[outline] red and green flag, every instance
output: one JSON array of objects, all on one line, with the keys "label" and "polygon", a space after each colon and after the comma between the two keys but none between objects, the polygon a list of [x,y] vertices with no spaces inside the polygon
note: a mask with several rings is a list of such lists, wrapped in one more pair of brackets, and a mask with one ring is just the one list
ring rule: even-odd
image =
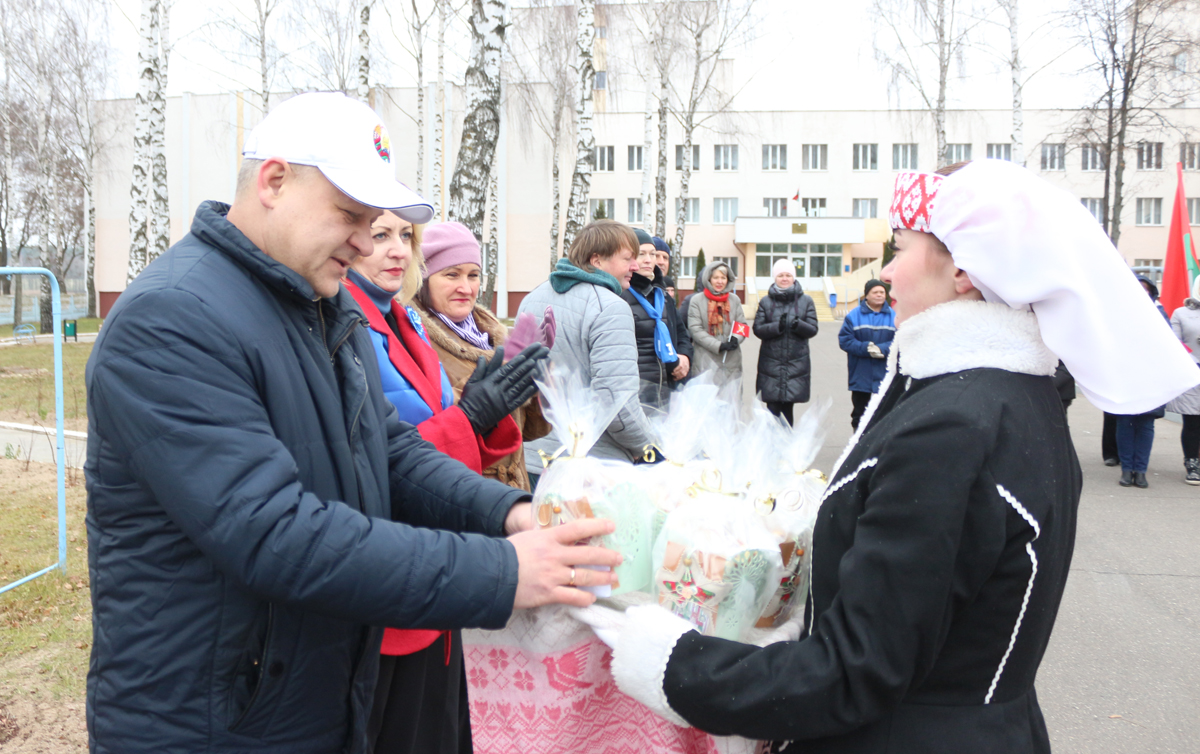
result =
[{"label": "red and green flag", "polygon": [[1184,301],[1190,294],[1191,283],[1200,273],[1200,267],[1192,241],[1183,178],[1182,163],[1177,163],[1178,180],[1169,232],[1162,279],[1160,289],[1160,302],[1166,312],[1171,313],[1182,305]]}]

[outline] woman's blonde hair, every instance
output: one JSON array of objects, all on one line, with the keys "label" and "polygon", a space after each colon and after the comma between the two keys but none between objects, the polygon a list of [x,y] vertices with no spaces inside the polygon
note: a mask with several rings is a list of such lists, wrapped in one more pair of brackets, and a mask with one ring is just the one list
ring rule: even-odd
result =
[{"label": "woman's blonde hair", "polygon": [[413,235],[411,244],[412,250],[412,260],[405,274],[401,288],[394,298],[403,305],[407,306],[412,300],[422,285],[426,270],[425,262],[421,247],[424,224],[413,224],[412,229]]}]

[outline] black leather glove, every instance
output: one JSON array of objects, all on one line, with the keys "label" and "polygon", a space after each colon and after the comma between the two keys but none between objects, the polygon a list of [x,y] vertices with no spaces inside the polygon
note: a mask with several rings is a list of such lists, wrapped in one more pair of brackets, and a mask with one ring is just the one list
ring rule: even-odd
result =
[{"label": "black leather glove", "polygon": [[539,342],[528,346],[505,365],[503,347],[497,348],[491,360],[480,357],[476,369],[464,387],[458,404],[477,434],[484,435],[490,433],[503,418],[525,403],[538,392],[534,381],[540,363],[549,356],[549,350]]},{"label": "black leather glove", "polygon": [[795,334],[800,334],[801,328],[802,323],[803,323],[801,319],[795,319],[790,322],[790,330]]},{"label": "black leather glove", "polygon": [[732,340],[723,341],[719,348],[719,352],[726,352],[734,350],[740,346],[739,341],[735,339],[730,339]]},{"label": "black leather glove", "polygon": [[785,312],[780,318],[779,323],[781,335],[789,330],[789,322],[790,316]]}]

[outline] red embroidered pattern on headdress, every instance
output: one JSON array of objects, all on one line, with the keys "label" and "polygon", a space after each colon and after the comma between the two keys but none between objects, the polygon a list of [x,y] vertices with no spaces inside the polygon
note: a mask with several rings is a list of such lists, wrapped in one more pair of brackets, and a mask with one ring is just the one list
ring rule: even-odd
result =
[{"label": "red embroidered pattern on headdress", "polygon": [[936,174],[906,172],[897,174],[893,199],[889,212],[890,226],[894,229],[909,229],[930,234],[930,217],[937,192],[944,177]]}]

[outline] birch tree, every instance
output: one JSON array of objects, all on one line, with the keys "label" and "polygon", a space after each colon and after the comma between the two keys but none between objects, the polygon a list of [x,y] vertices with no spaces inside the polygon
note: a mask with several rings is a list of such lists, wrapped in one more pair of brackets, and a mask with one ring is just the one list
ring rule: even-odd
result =
[{"label": "birch tree", "polygon": [[167,250],[170,244],[169,194],[166,158],[165,131],[166,123],[166,92],[170,49],[169,26],[170,0],[155,0],[155,22],[152,27],[155,57],[152,68],[154,76],[152,83],[150,103],[150,153],[151,161],[150,232],[146,260],[147,265]]},{"label": "birch tree", "polygon": [[433,162],[432,169],[435,185],[431,193],[431,198],[436,220],[444,219],[445,215],[442,204],[442,191],[445,184],[444,159],[444,142],[445,138],[444,117],[446,106],[445,55],[445,42],[449,11],[448,6],[449,0],[435,0],[438,16],[437,43],[437,63],[433,143]]},{"label": "birch tree", "polygon": [[356,60],[357,80],[355,95],[359,100],[365,103],[369,101],[370,51],[370,16],[373,2],[369,1],[359,3],[358,10],[358,27]]},{"label": "birch tree", "polygon": [[474,0],[470,20],[472,39],[471,54],[464,81],[466,108],[461,141],[454,173],[450,183],[448,207],[449,219],[463,224],[471,229],[482,247],[487,184],[494,160],[499,131],[500,105],[500,65],[505,36],[505,3],[501,0]]},{"label": "birch tree", "polygon": [[494,298],[498,268],[499,220],[499,200],[498,193],[499,165],[498,161],[494,161],[489,172],[488,191],[488,241],[484,248],[484,263],[485,285],[483,304],[485,308],[494,309]]},{"label": "birch tree", "polygon": [[234,3],[214,8],[215,17],[199,30],[202,37],[228,61],[235,63],[254,79],[247,79],[245,88],[255,90],[259,96],[263,113],[269,112],[271,92],[289,56],[285,48],[287,38],[286,23],[290,0],[250,0],[250,4]]},{"label": "birch tree", "polygon": [[[0,123],[0,137],[2,152],[0,156],[0,215],[0,266],[10,266],[10,248],[9,243],[15,217],[13,210],[16,174],[14,162],[15,148],[14,148],[16,108],[13,95],[14,91],[13,71],[16,61],[14,53],[13,26],[15,22],[15,13],[9,3],[0,3],[0,55],[4,70]],[[11,292],[12,278],[0,278],[0,291],[7,295]],[[19,324],[20,314],[18,309],[14,325]]]},{"label": "birch tree", "polygon": [[507,91],[515,91],[530,121],[546,136],[551,154],[551,220],[549,228],[549,269],[553,272],[558,259],[561,224],[561,153],[565,141],[572,133],[574,81],[570,68],[574,50],[575,22],[571,6],[537,5],[534,11],[523,15],[516,22],[524,32],[510,42],[515,47]]},{"label": "birch tree", "polygon": [[148,218],[150,199],[151,100],[155,83],[155,71],[157,52],[155,48],[156,0],[141,0],[140,39],[137,59],[139,75],[138,86],[134,101],[134,136],[129,227],[130,243],[127,272],[127,282],[132,283],[148,262],[148,252],[150,244]]},{"label": "birch tree", "polygon": [[693,136],[696,129],[721,113],[727,112],[733,101],[734,93],[726,90],[719,78],[719,62],[735,44],[746,41],[755,25],[749,21],[754,5],[753,0],[721,0],[712,2],[682,4],[675,18],[675,25],[681,37],[687,40],[690,48],[684,60],[688,68],[687,75],[678,79],[688,87],[676,95],[679,103],[674,113],[683,130],[682,165],[672,264],[676,270],[682,269],[682,252],[685,233],[693,154]]},{"label": "birch tree", "polygon": [[1101,222],[1115,246],[1119,241],[1126,197],[1125,174],[1127,150],[1137,134],[1171,128],[1161,110],[1184,102],[1200,83],[1200,79],[1194,71],[1179,71],[1174,60],[1179,53],[1194,59],[1200,49],[1186,0],[1074,0],[1067,18],[1080,44],[1088,50],[1091,61],[1081,73],[1093,82],[1098,94],[1089,107],[1083,108],[1066,137],[1098,150],[1104,175]]},{"label": "birch tree", "polygon": [[890,72],[893,87],[912,89],[933,118],[936,140],[936,166],[946,165],[946,113],[952,64],[963,68],[965,53],[974,30],[985,18],[981,15],[973,15],[967,0],[874,0],[873,13],[879,25],[875,39],[875,57]]},{"label": "birch tree", "polygon": [[999,0],[999,4],[1006,17],[1009,34],[1010,52],[1009,67],[1011,76],[1012,96],[1012,159],[1016,164],[1025,166],[1023,135],[1023,100],[1024,72],[1020,57],[1019,14],[1019,0]]},{"label": "birch tree", "polygon": [[576,0],[576,19],[575,60],[572,69],[575,79],[576,156],[562,248],[569,249],[577,232],[588,222],[588,204],[595,149],[595,140],[592,125],[594,103],[593,92],[595,75],[593,57],[595,35],[594,16],[594,0]]},{"label": "birch tree", "polygon": [[382,6],[392,20],[392,31],[398,43],[414,59],[416,80],[417,114],[415,118],[417,145],[416,190],[421,196],[428,197],[429,193],[425,178],[427,113],[425,70],[425,47],[428,35],[428,27],[437,8],[436,1],[424,14],[417,0],[410,0],[408,4],[401,3],[401,22],[404,28],[404,36],[395,33],[395,18],[391,16],[386,4]]},{"label": "birch tree", "polygon": [[343,0],[293,0],[299,4],[294,7],[296,38],[311,40],[288,58],[290,65],[302,80],[301,85],[328,91],[339,91],[351,96],[357,96],[359,81],[359,36],[361,17],[361,7]]}]

